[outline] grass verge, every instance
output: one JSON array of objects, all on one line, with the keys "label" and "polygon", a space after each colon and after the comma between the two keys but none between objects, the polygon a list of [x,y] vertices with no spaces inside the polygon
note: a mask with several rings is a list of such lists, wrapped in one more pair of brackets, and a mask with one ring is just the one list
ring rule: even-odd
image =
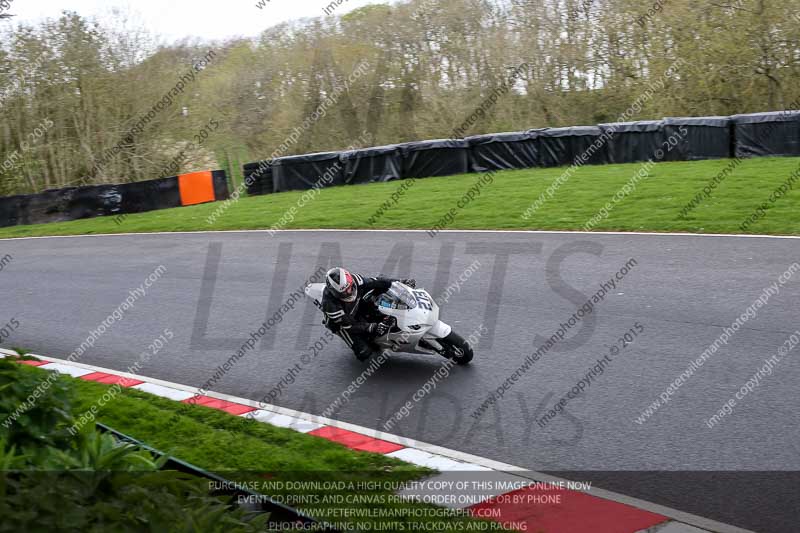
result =
[{"label": "grass verge", "polygon": [[[478,520],[427,504],[399,501],[386,486],[421,479],[435,472],[382,455],[354,451],[330,441],[204,407],[172,401],[132,389],[123,388],[102,406],[99,401],[113,386],[62,376],[73,392],[73,413],[76,419],[95,408],[97,420],[175,457],[232,480],[254,484],[254,489],[346,530],[381,531],[416,531],[421,523],[427,531],[469,530],[476,531],[506,531],[497,523]],[[332,492],[308,485],[325,481],[340,483],[370,483],[372,488],[353,492],[347,488]],[[308,483],[303,488],[264,490],[265,487],[279,487],[280,482]],[[43,373],[43,369],[25,366],[24,371]],[[338,501],[335,497],[357,496],[355,500]],[[346,509],[349,516],[343,517],[342,509]]]},{"label": "grass verge", "polygon": [[534,169],[498,172],[491,183],[482,188],[478,197],[463,209],[457,209],[457,202],[481,177],[477,174],[420,179],[370,224],[370,220],[401,186],[401,182],[336,187],[322,190],[302,207],[297,207],[303,192],[289,192],[241,199],[227,207],[213,225],[206,219],[224,204],[216,203],[130,215],[117,224],[112,217],[0,229],[0,238],[32,236],[135,232],[267,229],[277,224],[284,229],[317,228],[357,229],[431,229],[454,207],[457,211],[449,229],[580,230],[608,204],[613,205],[608,215],[593,226],[592,230],[675,232],[743,233],[739,227],[762,203],[768,203],[765,216],[748,228],[744,233],[763,234],[800,234],[800,188],[794,188],[773,203],[767,202],[771,193],[800,171],[800,158],[756,158],[744,161],[723,178],[703,201],[685,217],[681,210],[730,165],[732,160],[658,163],[646,170],[632,192],[616,203],[611,199],[643,169],[643,164],[585,166],[579,169],[527,219],[522,216],[533,202],[564,172],[564,168]]}]

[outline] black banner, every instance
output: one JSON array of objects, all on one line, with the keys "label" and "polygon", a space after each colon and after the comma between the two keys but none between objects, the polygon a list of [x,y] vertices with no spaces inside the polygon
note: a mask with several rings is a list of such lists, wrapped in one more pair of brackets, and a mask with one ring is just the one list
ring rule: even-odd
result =
[{"label": "black banner", "polygon": [[643,162],[648,160],[685,161],[736,157],[771,156],[800,156],[800,111],[782,111],[729,117],[694,117],[602,124],[598,126],[583,126],[531,129],[524,132],[498,133],[472,136],[465,139],[448,139],[412,142],[340,152],[327,152],[278,158],[270,165],[265,162],[244,164],[244,174],[248,179],[248,193],[254,195],[291,190],[300,190],[344,184],[352,184],[522,168]]},{"label": "black banner", "polygon": [[[49,190],[37,194],[0,197],[0,227],[68,221],[101,216],[117,216],[169,208],[178,207],[182,205],[179,177],[169,177],[158,179],[131,183],[77,187]],[[227,198],[229,193],[226,172],[214,170],[211,174],[216,201]]]}]

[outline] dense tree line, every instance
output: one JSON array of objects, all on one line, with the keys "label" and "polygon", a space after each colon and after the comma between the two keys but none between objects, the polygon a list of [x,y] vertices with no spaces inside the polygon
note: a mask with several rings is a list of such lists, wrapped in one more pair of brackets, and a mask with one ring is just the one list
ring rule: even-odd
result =
[{"label": "dense tree line", "polygon": [[[712,2],[679,0],[414,0],[390,5],[373,5],[348,13],[286,23],[265,30],[257,39],[216,42],[191,41],[165,46],[132,21],[122,18],[101,24],[70,12],[33,27],[0,20],[0,194],[36,191],[68,185],[130,181],[265,158],[277,151],[280,155],[340,149],[357,142],[375,145],[420,139],[448,137],[472,115],[467,134],[614,121],[637,101],[634,119],[711,115],[782,109],[800,95],[800,0],[723,0]],[[204,64],[178,94],[173,92],[179,80],[200,63]],[[129,134],[147,116],[148,120],[136,135]],[[171,92],[174,97],[151,112]],[[487,96],[500,95],[488,107]]]}]

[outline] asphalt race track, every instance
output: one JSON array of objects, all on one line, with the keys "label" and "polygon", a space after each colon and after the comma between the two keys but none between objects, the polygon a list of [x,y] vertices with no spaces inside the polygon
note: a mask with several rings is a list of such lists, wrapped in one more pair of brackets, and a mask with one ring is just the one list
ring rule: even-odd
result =
[{"label": "asphalt race track", "polygon": [[[796,531],[800,518],[797,502],[800,461],[797,384],[800,380],[800,347],[789,353],[711,429],[706,423],[800,327],[800,270],[784,284],[649,419],[637,424],[637,417],[770,286],[800,258],[800,239],[626,234],[444,232],[432,238],[424,232],[319,232],[238,232],[2,240],[1,252],[14,258],[0,273],[3,301],[0,324],[15,318],[20,325],[2,345],[66,359],[160,264],[167,270],[77,361],[125,371],[166,327],[176,336],[140,373],[200,388],[319,266],[341,263],[360,274],[415,278],[439,300],[450,284],[469,276],[442,306],[442,318],[466,338],[483,325],[490,332],[479,341],[473,366],[453,369],[391,432],[539,471],[551,472],[755,531]],[[274,404],[320,415],[364,369],[338,339],[305,366],[299,359],[325,332],[313,303],[303,300],[276,325],[214,385],[212,390],[259,400],[273,390]],[[434,374],[444,360],[398,354],[373,374],[334,417],[377,429]],[[470,415],[543,343],[628,263],[628,272],[614,287],[478,419]],[[644,330],[606,364],[603,371],[544,428],[536,422],[633,328]],[[297,363],[303,369],[286,379],[288,369]]]}]

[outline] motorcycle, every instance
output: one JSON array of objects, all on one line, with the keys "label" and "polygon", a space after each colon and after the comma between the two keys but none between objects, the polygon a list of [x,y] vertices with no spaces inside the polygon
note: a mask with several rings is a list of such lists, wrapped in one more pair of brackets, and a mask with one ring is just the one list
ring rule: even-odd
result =
[{"label": "motorcycle", "polygon": [[[453,331],[451,327],[439,319],[439,307],[427,291],[423,289],[413,288],[395,280],[388,291],[376,298],[375,305],[378,312],[384,317],[383,322],[389,326],[388,332],[372,341],[378,351],[389,350],[393,352],[399,352],[442,356],[460,365],[468,365],[475,355],[469,343]],[[306,286],[305,294],[312,299],[317,307],[322,311],[322,300],[325,283],[313,283]]]}]

